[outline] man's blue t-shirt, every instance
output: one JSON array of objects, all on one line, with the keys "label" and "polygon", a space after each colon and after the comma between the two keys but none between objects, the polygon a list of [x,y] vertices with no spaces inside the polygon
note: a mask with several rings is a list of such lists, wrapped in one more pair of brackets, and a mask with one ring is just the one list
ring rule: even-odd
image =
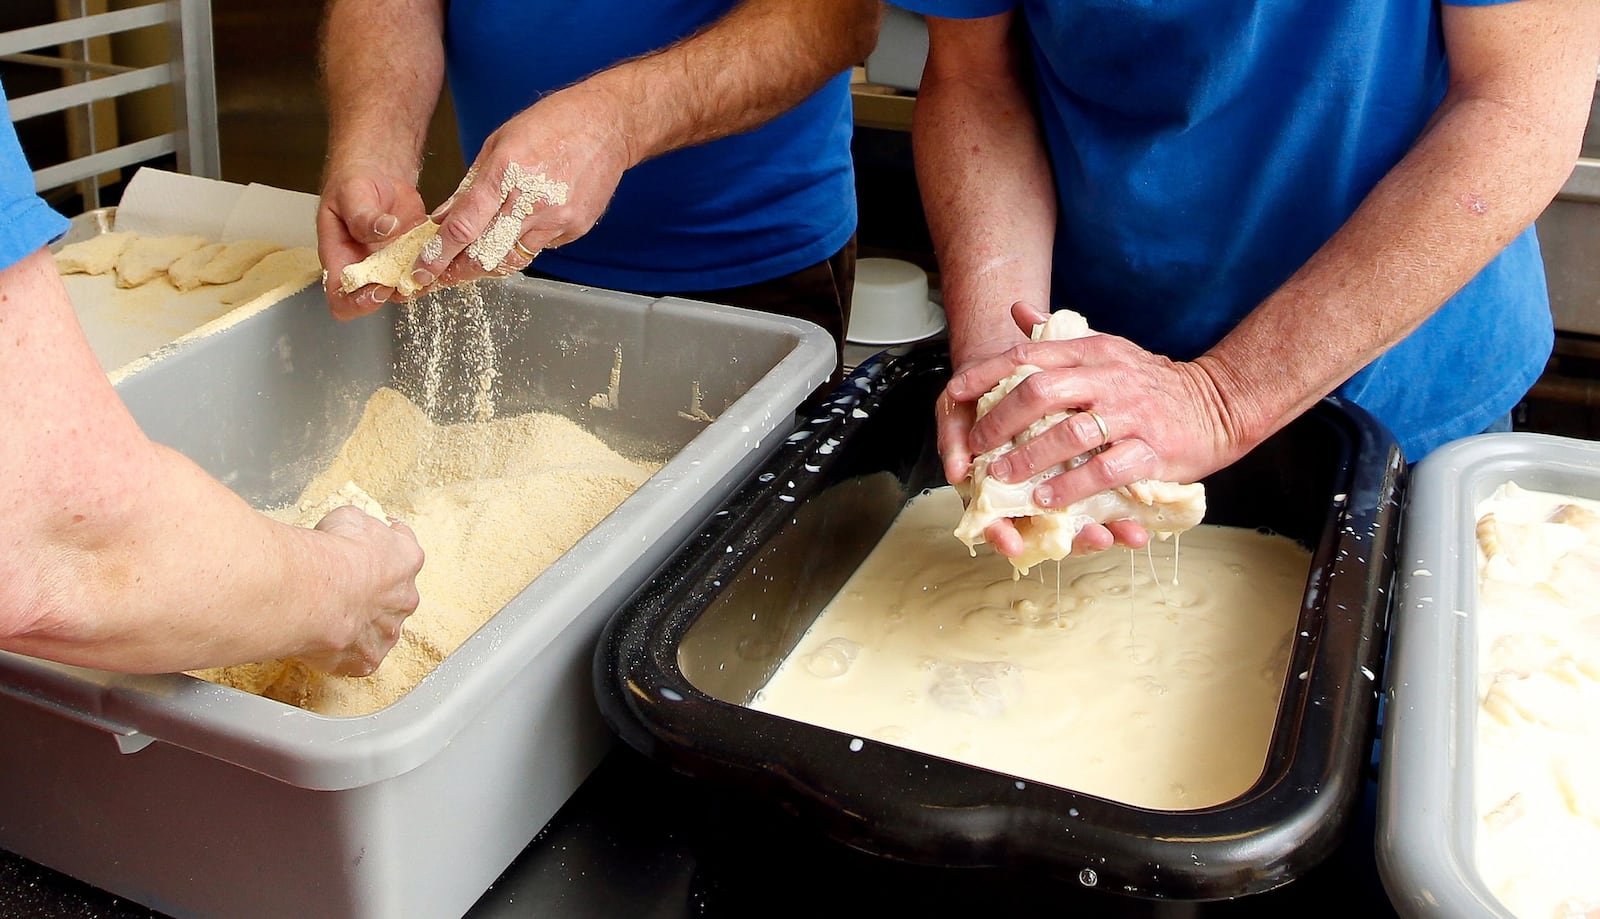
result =
[{"label": "man's blue t-shirt", "polygon": [[[1052,286],[1053,306],[1077,309],[1096,327],[1177,359],[1191,359],[1211,346],[1304,263],[1348,218],[1367,194],[1412,145],[1447,90],[1447,72],[1436,0],[1276,2],[1233,0],[894,0],[899,5],[936,16],[971,19],[1020,8],[1027,23],[1039,103],[1059,201]],[[1511,410],[1541,373],[1552,347],[1553,331],[1538,243],[1530,227],[1422,326],[1338,389],[1393,429],[1412,461],[1450,439],[1478,432]]]},{"label": "man's blue t-shirt", "polygon": [[[559,278],[604,287],[655,292],[718,290],[771,280],[825,260],[838,251],[856,230],[856,205],[850,142],[853,123],[846,71],[790,111],[750,131],[662,155],[625,172],[611,204],[586,236],[539,255],[536,267]],[[446,31],[448,77],[465,156],[470,163],[491,131],[542,96],[619,62],[667,46],[711,24],[737,5],[736,0],[596,0],[581,3],[528,0],[451,0]]]},{"label": "man's blue t-shirt", "polygon": [[[66,219],[51,209],[46,202],[35,193],[32,174],[19,145],[14,127],[9,119],[0,119],[0,270],[9,268],[65,232],[69,225]],[[4,99],[4,88],[0,86],[0,100]]]}]

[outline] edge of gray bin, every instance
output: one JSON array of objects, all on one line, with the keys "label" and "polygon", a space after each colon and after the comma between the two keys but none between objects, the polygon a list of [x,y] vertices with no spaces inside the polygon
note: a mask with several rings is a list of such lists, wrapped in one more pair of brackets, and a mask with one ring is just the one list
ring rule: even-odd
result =
[{"label": "edge of gray bin", "polygon": [[[501,611],[397,703],[366,716],[338,718],[319,715],[182,674],[140,675],[114,674],[0,652],[0,693],[110,734],[124,753],[135,753],[154,740],[173,744],[307,789],[332,791],[365,785],[406,772],[430,759],[520,672],[519,668],[581,617],[523,616],[510,623]],[[749,445],[781,432],[777,430],[836,366],[836,350],[830,334],[812,322],[728,306],[669,297],[650,300],[646,309],[666,314],[715,311],[734,324],[785,336],[793,344],[780,361],[672,458],[642,486],[505,607],[586,609],[599,600],[608,585],[599,581],[605,547],[625,536],[632,541],[683,516],[691,529],[715,504],[675,485],[701,468],[723,469],[749,451]],[[268,310],[241,321],[238,328],[263,319]]]},{"label": "edge of gray bin", "polygon": [[1475,520],[1477,505],[1503,482],[1514,478],[1521,487],[1600,499],[1600,444],[1535,433],[1503,433],[1464,437],[1435,451],[1415,465],[1408,484],[1386,678],[1386,708],[1380,776],[1376,853],[1381,878],[1398,913],[1408,917],[1515,919],[1485,885],[1476,868],[1473,835],[1475,813],[1473,754],[1477,714],[1477,649],[1472,621],[1477,587]]}]

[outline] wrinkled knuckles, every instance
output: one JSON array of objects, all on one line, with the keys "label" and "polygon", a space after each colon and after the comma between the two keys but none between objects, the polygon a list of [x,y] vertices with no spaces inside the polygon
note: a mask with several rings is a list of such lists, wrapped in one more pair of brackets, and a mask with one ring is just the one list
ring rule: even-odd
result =
[{"label": "wrinkled knuckles", "polygon": [[1108,451],[1093,456],[1078,468],[1095,484],[1091,493],[1112,489],[1122,484],[1126,470],[1118,463],[1116,457]]},{"label": "wrinkled knuckles", "polygon": [[972,382],[972,371],[963,370],[955,374],[948,383],[940,402],[946,406],[945,411],[952,411],[956,402],[970,401],[975,398],[975,388]]},{"label": "wrinkled knuckles", "polygon": [[1056,410],[1056,375],[1046,371],[1032,373],[1015,388],[1014,393],[1020,394],[1024,405],[1028,408],[1031,414],[1040,416]]},{"label": "wrinkled knuckles", "polygon": [[1141,479],[1153,477],[1158,466],[1155,455],[1142,441],[1124,441],[1094,456],[1101,468],[1105,470],[1107,487],[1115,487]]},{"label": "wrinkled knuckles", "polygon": [[443,237],[457,248],[463,248],[475,240],[478,233],[470,220],[460,213],[452,212],[445,219],[438,234]]},{"label": "wrinkled knuckles", "polygon": [[1046,467],[1037,460],[1030,449],[1023,447],[1007,453],[1002,463],[1003,472],[1000,478],[1020,481],[1032,477]]}]

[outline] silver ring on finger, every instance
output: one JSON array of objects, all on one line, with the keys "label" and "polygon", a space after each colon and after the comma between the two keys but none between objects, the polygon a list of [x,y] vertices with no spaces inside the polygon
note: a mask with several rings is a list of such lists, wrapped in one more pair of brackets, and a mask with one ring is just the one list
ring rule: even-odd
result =
[{"label": "silver ring on finger", "polygon": [[1093,449],[1097,449],[1106,445],[1109,441],[1109,429],[1106,421],[1099,413],[1092,409],[1086,409],[1085,412],[1095,423],[1100,433],[1100,441]]}]

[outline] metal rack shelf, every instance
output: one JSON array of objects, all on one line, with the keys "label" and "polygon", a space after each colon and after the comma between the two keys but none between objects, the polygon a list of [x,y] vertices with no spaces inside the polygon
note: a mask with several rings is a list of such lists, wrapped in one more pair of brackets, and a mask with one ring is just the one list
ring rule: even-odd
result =
[{"label": "metal rack shelf", "polygon": [[[220,176],[210,0],[166,0],[105,12],[91,12],[87,0],[66,0],[57,22],[0,32],[0,61],[57,69],[71,77],[65,86],[9,99],[9,115],[14,122],[81,108],[86,123],[85,150],[75,152],[67,160],[34,169],[35,189],[41,193],[82,182],[85,210],[99,207],[99,184],[88,180],[105,173],[173,154],[179,171],[209,177]],[[116,145],[101,149],[94,128],[95,104],[164,86],[170,87],[174,95],[172,129],[154,136],[125,141],[118,137]],[[157,27],[167,28],[172,56],[165,63],[135,68],[93,58],[89,42],[124,32]]]}]

